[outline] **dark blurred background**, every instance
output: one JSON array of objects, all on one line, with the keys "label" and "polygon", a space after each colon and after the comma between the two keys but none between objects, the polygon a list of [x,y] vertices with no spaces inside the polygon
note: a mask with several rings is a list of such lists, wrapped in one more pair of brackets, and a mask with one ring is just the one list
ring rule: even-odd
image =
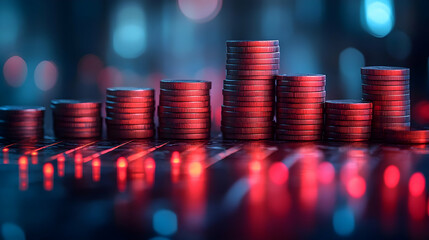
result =
[{"label": "dark blurred background", "polygon": [[0,0],[0,61],[2,68],[0,83],[0,104],[48,105],[51,98],[71,98],[103,101],[106,86],[131,86],[159,88],[159,81],[164,78],[205,79],[213,82],[212,96],[213,120],[218,123],[220,119],[221,91],[224,75],[225,49],[225,39],[279,39],[281,48],[281,73],[327,73],[328,99],[343,98],[361,98],[360,66],[369,65],[386,65],[411,67],[411,79],[413,114],[414,123],[423,124],[429,122],[427,95],[428,91],[429,45],[429,0],[407,1],[379,0],[271,0],[267,1],[255,0],[160,0],[120,1],[80,0],[67,1],[49,0]]}]

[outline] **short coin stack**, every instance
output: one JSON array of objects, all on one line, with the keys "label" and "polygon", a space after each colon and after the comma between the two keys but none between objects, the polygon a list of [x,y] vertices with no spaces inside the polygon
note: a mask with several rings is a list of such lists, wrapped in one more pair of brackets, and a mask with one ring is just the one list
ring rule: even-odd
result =
[{"label": "short coin stack", "polygon": [[371,133],[372,103],[368,101],[354,100],[328,100],[325,104],[326,117],[325,121],[325,137],[329,140],[351,142],[365,141],[369,140]]},{"label": "short coin stack", "polygon": [[375,139],[383,139],[384,130],[407,130],[410,126],[410,98],[409,81],[410,77],[408,68],[380,66],[361,67],[362,81],[362,95],[364,100],[371,101],[373,105],[372,138]]},{"label": "short coin stack", "polygon": [[42,138],[44,135],[44,117],[45,107],[15,106],[0,106],[0,137],[8,139],[15,139],[38,138]]},{"label": "short coin stack", "polygon": [[276,110],[276,119],[277,123],[276,134],[278,140],[295,141],[314,141],[322,139],[323,125],[323,106],[326,94],[325,88],[326,80],[326,76],[321,74],[299,74],[291,75],[283,74],[277,76],[277,80],[276,93],[277,97]]},{"label": "short coin stack", "polygon": [[158,134],[160,138],[167,139],[189,140],[206,139],[210,137],[211,118],[210,103],[210,96],[211,82],[199,80],[161,80],[160,87],[160,98],[158,110],[159,122]]},{"label": "short coin stack", "polygon": [[154,112],[155,108],[154,97],[154,89],[150,88],[118,87],[114,88],[108,88],[106,91],[106,116],[107,134],[109,139],[142,139],[154,137]]},{"label": "short coin stack", "polygon": [[102,124],[101,117],[101,103],[97,102],[87,102],[75,100],[56,99],[51,101],[51,107],[53,114],[54,130],[56,138],[99,138],[101,135]]},{"label": "short coin stack", "polygon": [[221,130],[224,138],[229,139],[254,140],[273,138],[274,123],[273,123],[275,96],[274,97],[275,77],[278,72],[280,59],[279,44],[279,40],[253,41],[236,41],[232,40],[226,42],[227,48],[226,71],[226,78],[223,85],[223,98]]}]

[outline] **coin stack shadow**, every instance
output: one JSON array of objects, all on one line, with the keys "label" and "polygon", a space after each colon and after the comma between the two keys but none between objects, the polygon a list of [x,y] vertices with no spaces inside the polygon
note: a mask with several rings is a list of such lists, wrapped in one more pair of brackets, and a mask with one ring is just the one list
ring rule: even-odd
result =
[{"label": "coin stack shadow", "polygon": [[326,114],[325,121],[325,136],[328,140],[348,142],[355,142],[368,141],[371,133],[372,103],[368,101],[354,100],[329,100],[325,102],[325,110]]},{"label": "coin stack shadow", "polygon": [[53,115],[53,124],[55,136],[62,139],[85,138],[99,138],[101,135],[102,124],[101,115],[101,103],[97,102],[87,102],[75,100],[59,99],[55,99],[51,101],[51,107]]},{"label": "coin stack shadow", "polygon": [[373,113],[371,138],[375,140],[381,140],[386,139],[384,135],[386,130],[410,130],[410,96],[409,81],[410,77],[409,72],[409,68],[381,66],[369,66],[361,68],[362,86],[362,96],[364,100],[371,101],[373,104]]},{"label": "coin stack shadow", "polygon": [[111,139],[141,139],[152,138],[154,135],[154,112],[155,108],[154,95],[154,89],[150,88],[118,87],[114,88],[108,88],[106,91],[106,114],[107,136]]},{"label": "coin stack shadow", "polygon": [[163,139],[193,140],[204,139],[208,139],[210,136],[211,121],[210,100],[210,96],[211,82],[199,80],[161,80],[160,85],[160,99],[158,109],[159,125],[158,132],[158,136]]},{"label": "coin stack shadow", "polygon": [[322,74],[300,74],[292,75],[282,74],[277,76],[276,97],[277,95],[276,108],[276,136],[278,140],[293,141],[314,141],[322,139],[323,125],[323,111],[326,94],[325,88],[326,82],[326,76]]},{"label": "coin stack shadow", "polygon": [[25,106],[0,106],[0,137],[7,139],[16,139],[39,138],[43,138],[44,134],[44,116],[45,108],[36,106],[35,107]]},{"label": "coin stack shadow", "polygon": [[274,135],[274,124],[273,120],[274,114],[275,95],[274,91],[275,85],[275,77],[278,73],[280,57],[279,40],[246,41],[234,40],[230,40],[226,42],[227,51],[226,68],[226,78],[223,83],[223,98],[221,126],[222,135],[225,139],[252,140],[272,139]]}]

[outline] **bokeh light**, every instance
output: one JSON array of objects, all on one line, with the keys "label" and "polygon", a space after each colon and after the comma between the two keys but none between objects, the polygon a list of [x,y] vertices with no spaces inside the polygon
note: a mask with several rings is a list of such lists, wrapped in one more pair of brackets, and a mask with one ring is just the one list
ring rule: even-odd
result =
[{"label": "bokeh light", "polygon": [[3,74],[5,79],[8,84],[9,85],[13,87],[17,87],[21,86],[24,82],[27,76],[27,65],[25,61],[19,56],[11,56],[5,63],[3,67]]},{"label": "bokeh light", "polygon": [[385,185],[389,188],[394,188],[398,185],[400,178],[400,172],[397,166],[393,165],[389,165],[385,170],[383,176]]},{"label": "bokeh light", "polygon": [[344,98],[360,98],[361,96],[360,92],[355,90],[361,88],[361,77],[359,69],[365,65],[365,60],[363,54],[359,50],[355,48],[350,47],[345,49],[340,53],[339,58],[339,67],[340,69],[342,86],[344,86],[345,94]]},{"label": "bokeh light", "polygon": [[24,240],[26,239],[25,234],[21,227],[13,223],[7,222],[6,222],[2,224],[1,229],[2,239],[7,240]]},{"label": "bokeh light", "polygon": [[364,0],[364,9],[365,13],[364,15],[365,23],[365,27],[370,34],[376,37],[380,38],[384,37],[390,33],[394,26],[395,21],[394,10],[394,6],[392,0]]},{"label": "bokeh light", "polygon": [[78,65],[78,70],[77,68],[78,76],[79,80],[86,83],[90,82],[94,82],[95,84],[97,77],[98,73],[102,70],[103,66],[103,63],[101,59],[97,56],[93,54],[87,54],[80,59]]},{"label": "bokeh light", "polygon": [[360,198],[365,194],[366,188],[366,182],[364,178],[360,176],[355,176],[351,178],[350,178],[347,183],[346,186],[347,191],[351,197],[356,198]]},{"label": "bokeh light", "polygon": [[34,77],[35,83],[38,88],[43,91],[47,91],[53,88],[57,82],[58,74],[57,66],[51,61],[41,61],[37,66],[34,72]]},{"label": "bokeh light", "polygon": [[123,82],[123,76],[121,72],[117,68],[113,67],[109,67],[103,68],[99,73],[97,77],[97,81],[99,89],[102,93],[105,93],[106,89],[106,88],[120,86]]},{"label": "bokeh light", "polygon": [[295,13],[296,17],[300,22],[312,24],[320,23],[321,19],[323,15],[324,0],[300,0],[295,2]]},{"label": "bokeh light", "polygon": [[333,182],[335,178],[335,169],[331,162],[323,162],[319,164],[318,169],[318,179],[320,183],[325,184],[329,184]]},{"label": "bokeh light", "polygon": [[412,45],[410,37],[404,32],[400,31],[393,31],[386,39],[386,45],[388,53],[393,57],[398,60],[403,60],[407,58],[410,54],[412,49]]},{"label": "bokeh light", "polygon": [[343,207],[343,208],[338,209],[334,212],[333,221],[333,226],[336,233],[341,236],[347,236],[351,234],[354,230],[355,226],[355,222],[354,215],[351,209],[347,207]]},{"label": "bokeh light", "polygon": [[114,22],[113,39],[113,48],[117,54],[124,58],[131,59],[139,57],[146,49],[146,26],[145,17],[142,8],[139,4],[135,3],[127,3],[121,6],[120,6]]},{"label": "bokeh light", "polygon": [[217,16],[222,6],[222,0],[178,0],[178,5],[182,13],[188,18],[194,21],[199,22],[207,22],[211,20]]},{"label": "bokeh light", "polygon": [[161,235],[168,236],[174,234],[177,230],[178,223],[177,222],[177,217],[175,213],[169,210],[163,209],[154,213],[153,218],[153,227],[156,232]]},{"label": "bokeh light", "polygon": [[416,197],[422,195],[425,189],[425,178],[423,174],[419,172],[415,172],[410,178],[409,181],[409,191],[411,195],[412,196]]},{"label": "bokeh light", "polygon": [[271,165],[268,171],[269,177],[269,178],[274,184],[281,185],[287,182],[289,175],[289,171],[287,166],[282,162],[276,162],[272,164]]},{"label": "bokeh light", "polygon": [[0,4],[0,32],[3,34],[0,34],[0,47],[7,47],[15,44],[20,31],[21,25],[21,15],[17,12],[16,8],[5,2],[14,2],[12,1],[3,1]]}]

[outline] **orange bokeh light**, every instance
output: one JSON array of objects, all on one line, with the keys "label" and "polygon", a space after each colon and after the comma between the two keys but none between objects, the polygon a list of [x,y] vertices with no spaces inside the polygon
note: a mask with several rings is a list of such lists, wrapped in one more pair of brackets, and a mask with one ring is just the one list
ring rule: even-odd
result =
[{"label": "orange bokeh light", "polygon": [[119,159],[118,157],[117,163],[117,167],[120,168],[127,168],[128,164],[127,160],[125,159],[127,158],[121,157]]},{"label": "orange bokeh light", "polygon": [[199,162],[191,162],[188,167],[188,172],[191,177],[197,177],[201,175],[203,170],[202,164]]}]

